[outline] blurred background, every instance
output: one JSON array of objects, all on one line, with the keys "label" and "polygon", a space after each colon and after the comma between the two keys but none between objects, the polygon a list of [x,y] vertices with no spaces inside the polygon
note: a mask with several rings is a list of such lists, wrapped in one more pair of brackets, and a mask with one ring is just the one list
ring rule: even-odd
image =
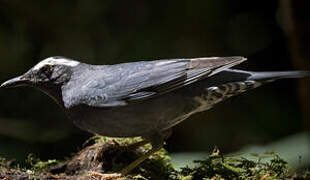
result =
[{"label": "blurred background", "polygon": [[[93,64],[110,64],[143,60],[151,60],[167,58],[183,58],[213,56],[246,56],[248,61],[237,67],[241,69],[261,71],[302,69],[310,70],[309,32],[310,26],[310,16],[306,0],[295,1],[291,0],[274,1],[266,0],[213,0],[145,1],[141,0],[127,1],[110,0],[106,1],[100,0],[87,1],[81,0],[51,1],[42,1],[0,0],[0,78],[1,82],[25,72],[42,59],[52,56],[63,56]],[[165,148],[174,155],[183,152],[209,152],[217,145],[223,153],[228,154],[233,152],[280,151],[298,162],[296,166],[306,166],[310,159],[310,115],[310,78],[302,80],[282,80],[248,92],[218,105],[212,110],[194,115],[173,129],[174,131]],[[34,153],[42,159],[61,158],[79,150],[84,142],[91,135],[75,127],[65,116],[51,99],[37,90],[28,88],[0,89],[0,156],[21,161],[30,153]]]}]

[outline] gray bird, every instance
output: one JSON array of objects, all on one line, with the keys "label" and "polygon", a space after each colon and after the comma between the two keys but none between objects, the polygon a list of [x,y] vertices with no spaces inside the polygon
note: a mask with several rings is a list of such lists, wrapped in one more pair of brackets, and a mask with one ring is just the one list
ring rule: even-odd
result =
[{"label": "gray bird", "polygon": [[228,98],[275,80],[285,78],[298,78],[306,76],[310,76],[310,72],[304,71],[272,72],[256,72],[244,71],[230,68],[246,60],[242,57],[215,57],[184,59],[174,59],[136,62],[111,65],[92,65],[83,63],[63,57],[50,57],[40,62],[23,75],[4,82],[1,87],[31,86],[37,88],[52,97],[64,111],[67,116],[80,128],[89,132],[112,137],[131,137],[140,136],[152,144],[152,149],[143,156],[135,161],[122,171],[123,175],[128,173],[151,154],[161,148],[165,138],[171,128],[196,113],[210,109],[216,104]]}]

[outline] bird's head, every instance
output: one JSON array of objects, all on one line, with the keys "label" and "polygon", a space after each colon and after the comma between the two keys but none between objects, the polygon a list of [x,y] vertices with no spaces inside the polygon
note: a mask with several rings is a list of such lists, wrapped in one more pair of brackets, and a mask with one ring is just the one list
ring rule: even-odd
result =
[{"label": "bird's head", "polygon": [[57,56],[55,57],[51,57],[43,60],[37,64],[25,73],[22,75],[9,80],[5,82],[0,87],[9,88],[23,86],[30,86],[40,88],[44,88],[61,85],[70,79],[70,78],[72,71],[71,71],[73,67],[77,66],[80,62],[62,57]]}]

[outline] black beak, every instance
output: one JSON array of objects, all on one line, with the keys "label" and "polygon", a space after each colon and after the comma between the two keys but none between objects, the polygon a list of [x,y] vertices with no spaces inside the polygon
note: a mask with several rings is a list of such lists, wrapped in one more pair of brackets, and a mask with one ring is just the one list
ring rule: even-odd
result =
[{"label": "black beak", "polygon": [[26,80],[23,76],[20,76],[16,77],[5,82],[1,84],[0,88],[11,88],[16,87],[23,86],[27,85],[28,80]]}]

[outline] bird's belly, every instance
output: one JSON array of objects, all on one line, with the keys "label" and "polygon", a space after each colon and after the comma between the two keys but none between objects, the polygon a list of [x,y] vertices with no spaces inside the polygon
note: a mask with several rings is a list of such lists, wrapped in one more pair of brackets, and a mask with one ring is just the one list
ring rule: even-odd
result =
[{"label": "bird's belly", "polygon": [[171,127],[176,123],[174,122],[185,117],[185,115],[194,110],[197,104],[192,96],[185,96],[181,93],[175,92],[176,93],[171,93],[155,98],[144,101],[132,103],[126,106],[106,108],[97,108],[84,105],[81,105],[71,109],[69,115],[77,126],[84,130],[106,136],[117,137],[127,137],[142,136],[150,134],[153,132],[159,132]]}]

